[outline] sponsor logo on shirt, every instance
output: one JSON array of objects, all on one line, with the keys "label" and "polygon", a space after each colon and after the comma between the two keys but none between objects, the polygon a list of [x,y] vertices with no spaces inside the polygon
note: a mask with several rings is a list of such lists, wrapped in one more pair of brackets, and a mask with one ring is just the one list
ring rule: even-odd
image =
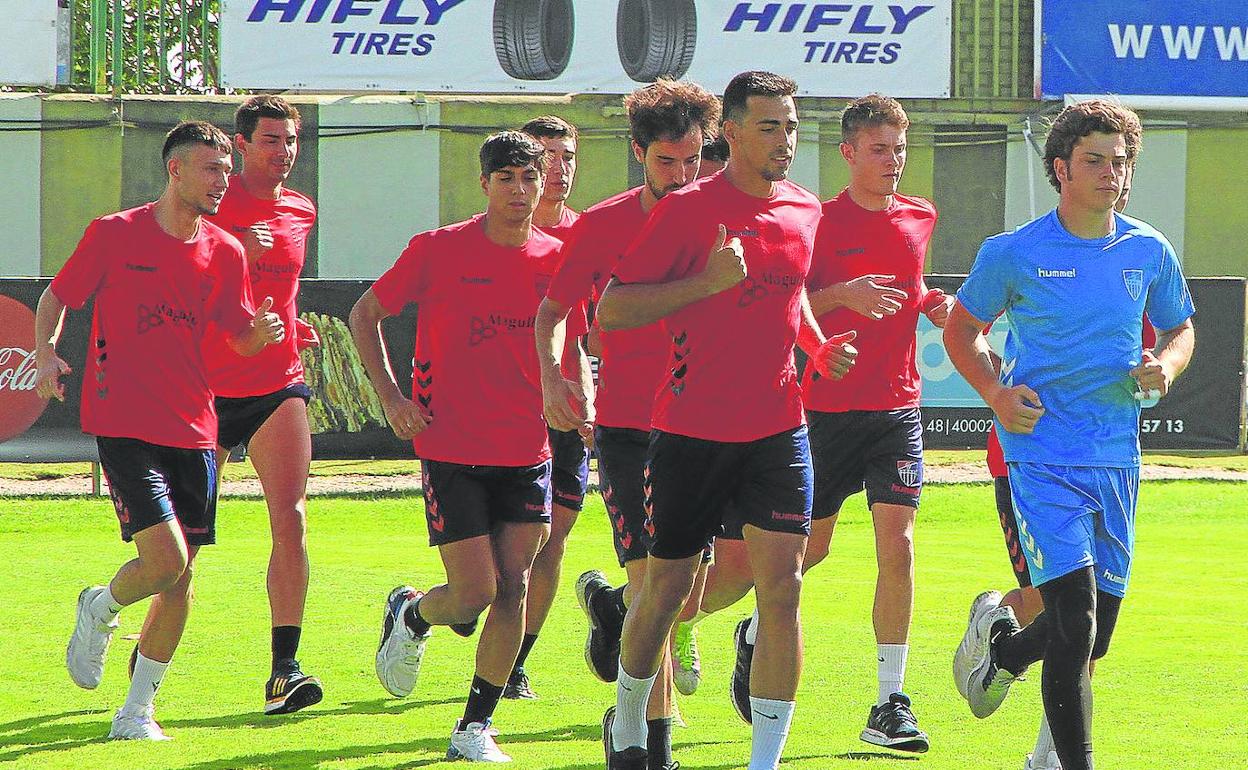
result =
[{"label": "sponsor logo on shirt", "polygon": [[470,320],[469,331],[469,345],[474,347],[490,339],[495,338],[500,330],[514,332],[533,328],[535,323],[535,315],[522,318],[493,313],[485,319],[475,316]]},{"label": "sponsor logo on shirt", "polygon": [[252,270],[254,273],[274,275],[283,275],[300,272],[301,267],[293,263],[280,263],[266,262],[262,260],[258,260],[252,264]]},{"label": "sponsor logo on shirt", "polygon": [[802,277],[797,275],[768,272],[763,274],[763,283],[775,286],[786,287],[799,285],[803,283]]},{"label": "sponsor logo on shirt", "polygon": [[741,283],[741,294],[738,300],[738,306],[744,308],[767,297],[769,292],[765,285],[761,284],[752,277],[747,276]]},{"label": "sponsor logo on shirt", "polygon": [[1129,295],[1133,301],[1138,300],[1143,288],[1144,277],[1143,270],[1139,269],[1125,269],[1122,271],[1123,275],[1124,284]]},{"label": "sponsor logo on shirt", "polygon": [[1041,278],[1076,278],[1076,271],[1074,268],[1064,269],[1053,269],[1037,268],[1037,275]]},{"label": "sponsor logo on shirt", "polygon": [[137,308],[137,333],[141,335],[167,323],[177,326],[193,329],[199,324],[195,315],[191,311],[174,308],[162,302],[150,307],[141,303]]}]

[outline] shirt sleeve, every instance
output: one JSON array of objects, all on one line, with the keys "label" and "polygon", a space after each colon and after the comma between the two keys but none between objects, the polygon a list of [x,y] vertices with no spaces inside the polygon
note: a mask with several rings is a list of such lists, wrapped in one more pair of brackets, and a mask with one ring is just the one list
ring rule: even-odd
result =
[{"label": "shirt sleeve", "polygon": [[594,283],[594,277],[603,263],[619,256],[611,251],[616,246],[605,244],[585,235],[587,218],[582,217],[573,228],[564,243],[562,261],[552,278],[547,291],[547,298],[570,308],[591,295]]},{"label": "shirt sleeve", "polygon": [[1005,249],[1001,247],[991,238],[983,244],[968,276],[957,292],[957,299],[970,314],[982,323],[990,323],[1006,309],[1012,296],[1012,273],[1011,264]]},{"label": "shirt sleeve", "polygon": [[222,331],[232,336],[242,335],[250,328],[255,315],[255,306],[251,294],[245,254],[242,246],[234,238],[215,245],[212,272],[213,276],[212,289],[205,304],[210,318]]},{"label": "shirt sleeve", "polygon": [[1163,240],[1163,250],[1157,278],[1149,286],[1145,308],[1147,316],[1153,325],[1164,331],[1176,328],[1194,314],[1194,304],[1180,266],[1176,253],[1171,245]]},{"label": "shirt sleeve", "polygon": [[107,270],[107,252],[104,246],[105,238],[101,231],[104,227],[98,219],[89,224],[74,252],[52,281],[51,288],[54,295],[67,306],[74,309],[81,309],[88,299],[102,286]]},{"label": "shirt sleeve", "polygon": [[419,303],[426,293],[428,286],[427,268],[430,234],[419,234],[412,239],[391,268],[373,283],[372,290],[383,308],[392,315],[399,315],[408,304]]},{"label": "shirt sleeve", "polygon": [[[613,271],[613,277],[624,283],[665,283],[683,278],[694,272],[700,257],[703,262],[707,254],[698,254],[698,244],[691,234],[691,223],[685,207],[679,205],[682,201],[668,197],[660,201],[635,239],[625,250]],[[705,252],[709,252],[714,236],[713,231],[706,236]]]}]

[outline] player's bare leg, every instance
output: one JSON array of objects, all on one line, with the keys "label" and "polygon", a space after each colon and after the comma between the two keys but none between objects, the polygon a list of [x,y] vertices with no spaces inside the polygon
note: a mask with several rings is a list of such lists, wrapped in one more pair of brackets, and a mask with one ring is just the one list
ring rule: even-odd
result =
[{"label": "player's bare leg", "polygon": [[524,640],[514,669],[509,675],[507,697],[528,699],[537,698],[530,688],[524,665],[528,653],[541,630],[553,606],[562,572],[562,566],[568,536],[580,513],[557,503],[552,505],[552,520],[549,537],[541,547],[533,563],[528,588]]}]

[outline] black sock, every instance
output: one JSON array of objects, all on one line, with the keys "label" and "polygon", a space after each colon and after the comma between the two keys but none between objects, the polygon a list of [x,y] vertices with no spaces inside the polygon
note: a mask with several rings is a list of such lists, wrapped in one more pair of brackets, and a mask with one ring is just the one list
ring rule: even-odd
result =
[{"label": "black sock", "polygon": [[404,614],[404,621],[409,630],[417,637],[423,636],[429,632],[431,625],[421,615],[419,609],[420,600],[411,603]]},{"label": "black sock", "polygon": [[499,702],[504,688],[503,685],[493,685],[479,676],[474,676],[463,716],[460,725],[461,730],[472,722],[485,723],[490,719]]},{"label": "black sock", "polygon": [[538,634],[530,634],[526,633],[523,637],[522,643],[518,653],[517,658],[513,666],[513,671],[523,671],[528,657],[538,637]]},{"label": "black sock", "polygon": [[1049,617],[1047,612],[1042,612],[1026,627],[1013,634],[997,636],[1001,622],[994,626],[991,633],[996,639],[997,665],[1017,676],[1026,670],[1028,666],[1044,658],[1049,636]]},{"label": "black sock", "polygon": [[671,735],[672,717],[656,719],[647,719],[648,735],[647,739],[648,765],[649,770],[665,770],[672,762]]},{"label": "black sock", "polygon": [[275,673],[280,668],[290,666],[296,658],[301,634],[301,626],[274,626],[271,633],[272,669]]}]

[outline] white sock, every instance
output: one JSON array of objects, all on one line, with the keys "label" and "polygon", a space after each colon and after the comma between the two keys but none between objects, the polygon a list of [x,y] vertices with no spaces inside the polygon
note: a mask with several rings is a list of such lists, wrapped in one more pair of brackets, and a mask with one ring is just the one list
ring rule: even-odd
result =
[{"label": "white sock", "polygon": [[750,700],[752,712],[752,746],[749,770],[774,770],[778,767],[780,759],[789,731],[795,707],[795,702],[758,698],[751,696]]},{"label": "white sock", "polygon": [[756,608],[746,629],[745,638],[746,643],[752,646],[757,644],[757,638],[759,619],[758,610]]},{"label": "white sock", "polygon": [[140,653],[137,657],[129,691],[125,703],[124,708],[132,713],[141,711],[151,705],[170,664],[149,659]]},{"label": "white sock", "polygon": [[92,601],[90,606],[92,614],[97,618],[105,622],[111,622],[122,609],[122,605],[119,604],[114,597],[109,586],[105,586],[103,591],[98,594]]},{"label": "white sock", "polygon": [[889,696],[894,693],[903,692],[906,662],[908,653],[908,644],[877,644],[878,682],[878,700],[877,705],[882,705],[888,702]]},{"label": "white sock", "polygon": [[1046,716],[1042,711],[1041,721],[1035,747],[1033,751],[1033,756],[1037,762],[1041,762],[1046,761],[1050,752],[1055,751],[1051,730]]},{"label": "white sock", "polygon": [[635,678],[628,674],[621,663],[618,670],[616,711],[612,728],[612,749],[618,752],[629,747],[646,747],[648,733],[645,716],[646,706],[658,672],[645,679]]}]

